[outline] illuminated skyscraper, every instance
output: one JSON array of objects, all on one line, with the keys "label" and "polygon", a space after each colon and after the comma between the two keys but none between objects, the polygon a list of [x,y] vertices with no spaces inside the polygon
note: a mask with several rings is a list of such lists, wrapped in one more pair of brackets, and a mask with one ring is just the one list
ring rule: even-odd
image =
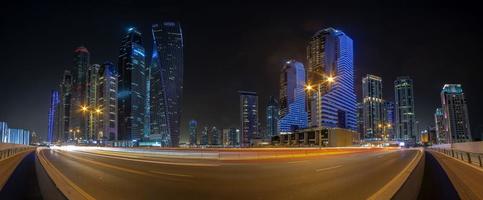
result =
[{"label": "illuminated skyscraper", "polygon": [[266,110],[266,126],[267,128],[266,133],[266,137],[269,138],[278,135],[278,125],[279,115],[279,111],[278,106],[279,108],[278,101],[272,96],[270,96],[268,104]]},{"label": "illuminated skyscraper", "polygon": [[8,125],[6,122],[1,122],[0,120],[0,143],[6,143],[6,138],[8,135],[8,130],[9,132]]},{"label": "illuminated skyscraper", "polygon": [[381,77],[376,76],[368,74],[362,79],[362,94],[364,130],[364,139],[382,139],[383,129],[379,126],[382,126],[384,122],[384,111],[382,95],[382,81]]},{"label": "illuminated skyscraper", "polygon": [[100,66],[99,73],[97,95],[97,105],[100,112],[98,115],[98,124],[96,132],[97,140],[118,140],[118,129],[117,125],[118,121],[118,101],[117,97],[118,91],[118,75],[116,66],[110,62],[106,62]]},{"label": "illuminated skyscraper", "polygon": [[118,64],[118,71],[119,75],[118,84],[118,139],[127,142],[122,145],[127,145],[138,142],[142,138],[144,131],[146,86],[145,50],[143,46],[142,34],[135,28],[129,28],[127,33],[122,39],[120,48],[120,52]]},{"label": "illuminated skyscraper", "polygon": [[85,137],[82,139],[86,139],[85,136],[88,132],[88,117],[85,113],[81,112],[81,107],[87,106],[88,102],[87,89],[87,71],[90,64],[90,52],[84,47],[82,46],[77,48],[74,52],[73,82],[72,96],[71,103],[71,129],[76,130],[81,134],[76,136],[81,137]]},{"label": "illuminated skyscraper", "polygon": [[460,84],[445,84],[441,92],[441,96],[442,106],[444,117],[444,125],[447,132],[446,141],[450,143],[467,142],[472,140],[469,121],[468,110],[465,97],[462,88]]},{"label": "illuminated skyscraper", "polygon": [[19,144],[25,145],[29,145],[30,143],[30,131],[26,129],[10,128],[9,128],[7,137],[6,138],[6,143]]},{"label": "illuminated skyscraper", "polygon": [[310,126],[319,126],[344,128],[356,130],[357,126],[356,115],[356,97],[354,89],[353,43],[351,38],[341,31],[332,28],[328,28],[319,31],[310,39],[307,49],[307,54],[308,64],[307,69],[308,85],[314,85],[316,92],[310,93],[307,108]]},{"label": "illuminated skyscraper", "polygon": [[435,122],[435,126],[437,141],[440,144],[444,144],[450,142],[446,139],[448,139],[448,134],[446,129],[445,124],[443,109],[441,108],[437,108],[434,115]]},{"label": "illuminated skyscraper", "polygon": [[71,127],[71,109],[76,109],[72,107],[72,96],[73,82],[73,78],[71,73],[68,69],[64,71],[63,79],[60,85],[60,97],[59,116],[59,131],[60,139],[64,141],[68,141],[72,137],[71,132],[72,132]]},{"label": "illuminated skyscraper", "polygon": [[280,133],[287,133],[292,132],[297,129],[307,127],[307,113],[305,109],[305,105],[306,101],[305,99],[306,95],[304,91],[305,83],[305,70],[303,64],[297,61],[293,60],[288,60],[285,64],[282,69],[280,79],[280,103],[279,118],[278,126]]},{"label": "illuminated skyscraper", "polygon": [[97,93],[99,77],[99,72],[100,64],[94,64],[89,67],[87,73],[87,97],[88,101],[87,102],[87,106],[90,112],[86,113],[89,117],[88,118],[88,128],[87,135],[84,135],[86,139],[91,141],[98,140],[98,130],[100,113],[95,111],[101,109],[97,103],[98,98],[97,97],[98,93]]},{"label": "illuminated skyscraper", "polygon": [[414,105],[413,85],[413,81],[408,77],[398,77],[394,83],[395,87],[395,108],[396,114],[395,121],[396,139],[402,141],[416,142],[415,141],[417,135],[416,121]]},{"label": "illuminated skyscraper", "polygon": [[189,144],[192,145],[197,145],[199,140],[198,138],[197,127],[197,121],[195,120],[191,120],[189,123]]},{"label": "illuminated skyscraper", "polygon": [[241,129],[240,140],[240,146],[245,147],[250,147],[252,139],[258,136],[259,126],[258,128],[259,123],[258,112],[258,97],[256,93],[257,92],[239,91],[240,97],[240,125]]},{"label": "illuminated skyscraper", "polygon": [[395,136],[394,132],[395,118],[394,102],[392,101],[384,101],[384,120],[387,126],[388,124],[389,126],[386,130],[388,134],[389,138],[393,139]]},{"label": "illuminated skyscraper", "polygon": [[150,67],[150,106],[151,134],[156,135],[152,138],[159,138],[160,142],[162,146],[178,146],[180,135],[180,124],[182,108],[183,72],[183,38],[180,24],[176,22],[162,22],[164,23],[152,25],[152,31],[154,43],[153,48],[152,61]]},{"label": "illuminated skyscraper", "polygon": [[60,138],[57,138],[56,133],[56,124],[58,114],[57,112],[58,106],[60,102],[59,97],[59,92],[55,90],[54,89],[51,93],[50,107],[48,115],[48,128],[47,141],[50,142],[55,142]]}]

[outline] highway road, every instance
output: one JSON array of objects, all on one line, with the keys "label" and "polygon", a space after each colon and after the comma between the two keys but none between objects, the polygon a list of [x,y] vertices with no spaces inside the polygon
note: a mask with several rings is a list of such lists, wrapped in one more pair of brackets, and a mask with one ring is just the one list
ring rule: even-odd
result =
[{"label": "highway road", "polygon": [[267,159],[261,160],[230,160],[186,159],[159,157],[145,157],[130,153],[85,151],[69,151],[49,149],[45,149],[38,152],[43,156],[66,177],[86,193],[97,199],[365,199],[379,190],[406,167],[417,154],[417,150],[395,150],[377,149],[351,153],[322,155],[309,157]]}]

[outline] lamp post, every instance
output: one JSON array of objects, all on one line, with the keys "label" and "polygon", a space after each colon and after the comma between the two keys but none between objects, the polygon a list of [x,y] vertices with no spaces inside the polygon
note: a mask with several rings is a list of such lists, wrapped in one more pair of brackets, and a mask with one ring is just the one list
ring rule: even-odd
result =
[{"label": "lamp post", "polygon": [[[310,92],[314,90],[314,85],[315,85],[317,94],[316,105],[316,113],[317,126],[320,127],[321,125],[321,114],[319,110],[321,107],[321,96],[322,90],[321,92],[321,87],[324,86],[326,86],[322,84],[327,84],[327,86],[330,86],[335,80],[335,77],[333,76],[326,76],[322,74],[318,73],[314,73],[312,74],[316,74],[322,77],[322,81],[321,81],[313,85],[309,84],[306,85],[305,88],[311,98],[311,94]],[[326,89],[327,91],[329,87],[327,87]]]},{"label": "lamp post", "polygon": [[378,128],[381,129],[382,129],[382,136],[384,141],[386,142],[388,141],[388,137],[386,129],[388,129],[392,127],[390,123],[383,122],[383,123],[378,124]]},{"label": "lamp post", "polygon": [[[92,133],[94,133],[95,125],[98,123],[95,123],[95,121],[102,112],[101,108],[96,108],[88,109],[90,108],[86,106],[82,106],[81,109],[82,112],[84,113],[88,112],[89,114],[89,138],[86,138],[86,140],[94,138]],[[94,114],[96,114],[97,118],[94,118]]]}]

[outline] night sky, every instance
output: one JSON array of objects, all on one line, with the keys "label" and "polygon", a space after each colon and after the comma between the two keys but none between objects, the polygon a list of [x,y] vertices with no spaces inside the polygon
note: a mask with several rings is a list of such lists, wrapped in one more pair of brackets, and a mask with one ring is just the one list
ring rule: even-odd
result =
[{"label": "night sky", "polygon": [[95,1],[76,1],[72,3],[57,3],[41,1],[12,5],[12,1],[3,2],[0,14],[0,121],[7,121],[10,127],[27,128],[43,134],[47,133],[47,117],[49,106],[50,90],[57,89],[64,69],[72,68],[73,50],[80,45],[85,45],[91,53],[91,63],[102,63],[109,60],[117,63],[121,35],[126,32],[128,27],[134,26],[142,31],[147,52],[151,52],[152,44],[150,25],[165,19],[175,19],[180,21],[183,27],[185,55],[184,98],[183,102],[182,133],[186,133],[188,119],[197,119],[202,126],[208,125],[223,128],[239,127],[239,98],[236,90],[256,91],[259,95],[260,119],[264,127],[265,106],[270,95],[278,96],[279,72],[284,61],[293,58],[306,63],[305,50],[307,42],[317,30],[327,27],[340,29],[353,39],[356,76],[356,91],[360,99],[361,77],[368,73],[381,76],[383,80],[384,98],[394,100],[393,82],[397,76],[406,75],[413,78],[415,86],[416,116],[422,129],[433,124],[433,111],[441,104],[439,93],[444,83],[461,83],[468,101],[473,137],[479,137],[483,130],[482,112],[483,108],[483,82],[479,68],[483,67],[482,62],[482,22],[479,18],[480,7],[466,3],[461,6],[452,4],[430,3],[424,4],[377,2],[361,4],[345,1],[341,4],[304,3],[296,0],[293,4],[244,4],[236,3],[214,4],[197,4],[178,2],[153,3],[137,1],[122,0],[102,3]]}]

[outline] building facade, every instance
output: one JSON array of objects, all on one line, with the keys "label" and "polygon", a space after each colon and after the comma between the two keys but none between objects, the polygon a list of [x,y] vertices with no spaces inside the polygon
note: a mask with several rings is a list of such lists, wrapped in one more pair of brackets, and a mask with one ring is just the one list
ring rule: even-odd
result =
[{"label": "building facade", "polygon": [[445,84],[441,92],[441,97],[442,107],[444,118],[444,128],[447,132],[446,137],[446,141],[449,143],[467,142],[472,140],[469,121],[468,110],[464,93],[461,84]]},{"label": "building facade", "polygon": [[395,121],[395,117],[394,102],[392,101],[386,101],[388,100],[384,101],[384,121],[386,125],[387,129],[388,130],[386,130],[390,139],[394,139],[395,137],[394,129]]},{"label": "building facade", "polygon": [[277,135],[278,135],[279,128],[278,130],[279,112],[279,107],[278,102],[272,95],[271,97],[270,95],[268,104],[266,110],[266,133],[265,138],[270,138]]},{"label": "building facade", "polygon": [[353,45],[352,39],[341,31],[332,28],[328,28],[319,31],[313,36],[309,42],[307,49],[307,58],[308,62],[307,71],[308,83],[312,85],[316,85],[318,92],[310,93],[307,109],[310,126],[317,126],[347,128],[353,130],[357,130],[356,111],[356,97],[354,87]]},{"label": "building facade", "polygon": [[97,86],[97,99],[96,101],[98,108],[100,111],[98,118],[98,123],[96,132],[97,140],[118,140],[118,101],[117,97],[118,91],[118,78],[117,67],[111,62],[106,62],[100,66],[99,71]]},{"label": "building facade", "polygon": [[60,104],[59,96],[59,92],[56,90],[52,90],[51,93],[50,106],[48,114],[48,126],[47,141],[51,143],[55,142],[59,139],[56,134],[57,132],[58,112],[59,102]]},{"label": "building facade", "polygon": [[298,129],[307,127],[308,122],[306,108],[305,104],[306,102],[306,95],[304,91],[305,85],[306,84],[305,77],[305,70],[303,64],[297,61],[293,60],[288,60],[285,64],[282,69],[280,77],[279,110],[279,119],[278,124],[279,132],[284,134],[292,132]]},{"label": "building facade", "polygon": [[384,122],[384,104],[382,90],[382,78],[374,75],[367,74],[362,80],[362,100],[363,106],[364,136],[364,140],[377,140],[382,139],[384,133],[383,132],[382,126]]},{"label": "building facade", "polygon": [[188,129],[189,133],[189,145],[190,145],[194,146],[198,144],[199,139],[198,138],[197,128],[198,124],[196,120],[190,120]]},{"label": "building facade", "polygon": [[0,120],[0,143],[6,143],[6,137],[7,137],[9,132],[8,125],[6,122],[1,122]]},{"label": "building facade", "polygon": [[60,103],[58,113],[59,111],[59,133],[61,141],[67,141],[72,138],[71,131],[72,133],[71,126],[71,112],[73,111],[72,102],[73,77],[70,70],[65,70],[64,72],[62,81],[60,85]]},{"label": "building facade", "polygon": [[445,123],[443,109],[441,108],[437,108],[434,114],[435,126],[437,141],[440,144],[445,144],[449,142],[448,140],[447,142],[448,137],[446,128],[445,127]]},{"label": "building facade", "polygon": [[418,134],[417,132],[415,110],[413,90],[413,81],[408,77],[398,77],[394,83],[395,95],[395,104],[396,122],[395,121],[396,138],[395,139],[399,141],[404,141],[415,142]]},{"label": "building facade", "polygon": [[81,108],[87,106],[88,102],[87,89],[87,72],[90,65],[90,54],[88,50],[83,46],[82,46],[75,49],[74,53],[73,68],[73,83],[71,105],[71,126],[69,132],[71,128],[77,137],[85,139],[88,132],[88,115],[82,112]]},{"label": "building facade", "polygon": [[150,69],[150,102],[151,134],[158,134],[162,146],[178,146],[180,135],[180,124],[182,108],[183,74],[184,63],[183,56],[183,39],[181,25],[177,22],[169,22],[167,21],[160,24],[156,24],[152,25],[153,45],[153,51]]},{"label": "building facade", "polygon": [[130,28],[121,41],[118,67],[118,139],[126,142],[122,145],[136,144],[142,137],[143,139],[144,129],[145,112],[146,84],[145,50],[143,46],[143,41],[141,33],[136,28]]},{"label": "building facade", "polygon": [[26,129],[9,128],[8,131],[8,135],[6,136],[5,143],[17,144],[28,145],[30,144],[30,131]]},{"label": "building facade", "polygon": [[258,136],[259,127],[258,108],[258,97],[256,93],[257,92],[239,91],[240,99],[240,124],[241,130],[240,137],[239,142],[240,140],[240,146],[247,147],[251,146],[251,140]]}]

